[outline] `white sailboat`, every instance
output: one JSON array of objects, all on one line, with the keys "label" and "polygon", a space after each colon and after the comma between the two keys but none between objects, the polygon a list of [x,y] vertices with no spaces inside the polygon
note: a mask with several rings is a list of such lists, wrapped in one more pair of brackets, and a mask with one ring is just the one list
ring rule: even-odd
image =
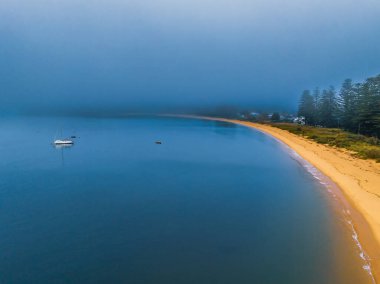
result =
[{"label": "white sailboat", "polygon": [[[53,144],[56,146],[70,146],[74,144],[74,141],[73,140],[68,138],[60,139],[56,139],[54,138]],[[62,129],[61,131],[61,137],[62,135]]]},{"label": "white sailboat", "polygon": [[55,139],[53,143],[56,145],[73,145],[74,143],[74,141],[73,140],[65,139],[57,139],[56,141]]}]

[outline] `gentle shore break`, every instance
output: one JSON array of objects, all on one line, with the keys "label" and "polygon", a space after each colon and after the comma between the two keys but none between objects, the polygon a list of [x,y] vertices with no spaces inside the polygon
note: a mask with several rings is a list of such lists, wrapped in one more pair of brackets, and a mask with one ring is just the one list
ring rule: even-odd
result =
[{"label": "gentle shore break", "polygon": [[347,200],[357,212],[352,212],[353,225],[358,233],[360,241],[369,257],[374,277],[378,282],[380,278],[380,164],[370,160],[365,160],[354,157],[349,153],[339,149],[317,143],[306,138],[301,137],[284,130],[268,125],[250,122],[230,119],[194,116],[181,116],[183,117],[222,121],[241,125],[257,129],[270,135],[286,144],[303,158],[331,179],[342,191]]}]

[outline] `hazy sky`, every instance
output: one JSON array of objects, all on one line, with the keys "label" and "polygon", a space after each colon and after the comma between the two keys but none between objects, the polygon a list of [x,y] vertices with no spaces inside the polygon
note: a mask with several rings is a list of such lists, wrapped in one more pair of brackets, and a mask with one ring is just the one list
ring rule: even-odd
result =
[{"label": "hazy sky", "polygon": [[347,77],[359,80],[380,73],[380,0],[318,0],[150,0],[0,0],[0,108],[12,109],[29,106],[49,107],[103,107],[141,105],[191,105],[236,103],[254,106],[294,107],[300,92],[305,88],[326,87],[330,84],[338,84]]}]

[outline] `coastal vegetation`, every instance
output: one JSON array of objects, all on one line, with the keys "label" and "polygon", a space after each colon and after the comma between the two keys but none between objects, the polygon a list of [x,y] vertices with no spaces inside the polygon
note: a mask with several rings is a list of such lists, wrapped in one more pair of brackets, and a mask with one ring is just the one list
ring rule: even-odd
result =
[{"label": "coastal vegetation", "polygon": [[[345,79],[338,93],[333,86],[321,91],[318,87],[312,92],[308,90],[303,91],[299,102],[298,111],[298,116],[304,117],[305,125],[334,128],[340,128],[354,133],[368,135],[366,136],[380,137],[380,75],[366,79],[363,83],[353,83],[351,79]],[[355,139],[364,140],[359,136],[353,136],[355,141]],[[330,130],[333,132],[339,130]]]},{"label": "coastal vegetation", "polygon": [[292,123],[271,123],[272,126],[288,131],[292,133],[312,140],[318,143],[348,150],[355,156],[365,159],[373,159],[380,163],[380,139],[359,134],[352,133],[338,128],[334,128],[316,127],[308,125],[300,125]]},{"label": "coastal vegetation", "polygon": [[346,79],[338,92],[333,86],[323,90],[317,87],[312,91],[308,90],[304,90],[300,98],[298,108],[298,117],[292,114],[275,112],[270,113],[248,110],[243,111],[231,106],[217,109],[214,113],[207,113],[206,116],[230,118],[246,121],[268,124],[312,140],[318,143],[348,150],[352,155],[365,159],[373,159],[380,163],[380,75],[371,77],[360,83],[355,83],[350,79]]},{"label": "coastal vegetation", "polygon": [[351,79],[346,79],[337,93],[332,85],[327,89],[321,91],[317,86],[314,91],[304,90],[299,101],[298,112],[298,116],[302,118],[302,123],[276,123],[277,119],[271,119],[271,125],[312,140],[318,143],[325,144],[335,147],[347,149],[352,152],[355,156],[366,159],[374,159],[380,163],[380,75],[366,79],[363,83],[353,83]]}]

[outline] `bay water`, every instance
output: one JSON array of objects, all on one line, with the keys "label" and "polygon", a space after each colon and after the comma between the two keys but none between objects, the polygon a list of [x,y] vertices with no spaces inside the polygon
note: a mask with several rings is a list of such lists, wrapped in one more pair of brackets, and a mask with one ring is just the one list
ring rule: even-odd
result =
[{"label": "bay water", "polygon": [[[329,200],[326,190],[280,142],[258,131],[229,123],[175,118],[139,117],[23,117],[1,117],[0,124],[0,283],[209,283],[288,283],[294,284],[325,283],[344,284],[371,283],[347,225]],[[53,147],[53,139],[76,135],[73,147]]]}]

